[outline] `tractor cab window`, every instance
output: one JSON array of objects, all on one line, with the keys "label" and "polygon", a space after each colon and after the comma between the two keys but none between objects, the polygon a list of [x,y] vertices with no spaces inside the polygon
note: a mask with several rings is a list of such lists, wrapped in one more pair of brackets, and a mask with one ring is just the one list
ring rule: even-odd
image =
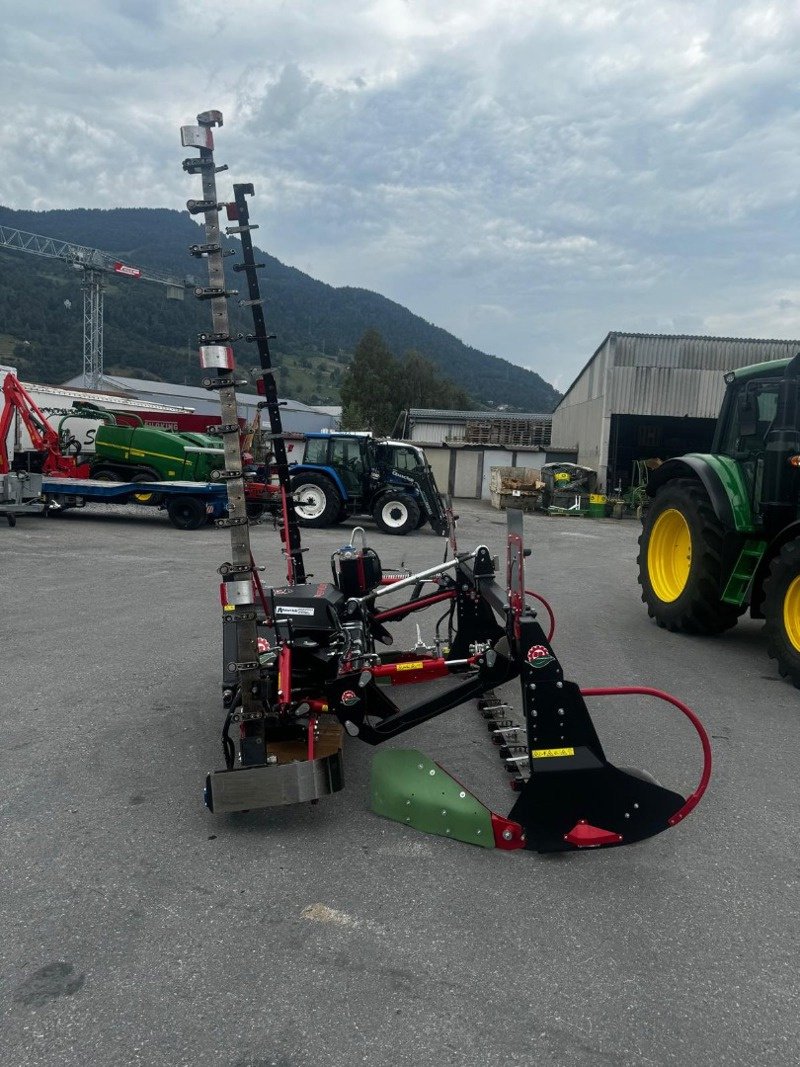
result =
[{"label": "tractor cab window", "polygon": [[310,438],[306,441],[304,457],[304,462],[317,465],[327,465],[327,452],[329,441],[327,438]]},{"label": "tractor cab window", "polygon": [[752,456],[763,452],[765,436],[776,415],[779,380],[751,381],[738,393],[729,412],[728,423],[722,443],[722,452],[737,457]]},{"label": "tractor cab window", "polygon": [[348,492],[357,495],[362,491],[363,481],[365,474],[361,439],[355,437],[351,438],[342,437],[330,439],[328,456],[329,464],[337,470]]},{"label": "tractor cab window", "polygon": [[408,473],[416,471],[421,465],[421,461],[419,456],[415,449],[406,447],[398,447],[386,446],[384,455],[380,458],[395,469],[403,473]]}]

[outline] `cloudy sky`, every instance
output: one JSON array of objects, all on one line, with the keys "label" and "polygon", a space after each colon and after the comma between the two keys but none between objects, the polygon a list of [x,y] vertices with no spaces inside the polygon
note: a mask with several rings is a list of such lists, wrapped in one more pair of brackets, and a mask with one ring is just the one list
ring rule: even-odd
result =
[{"label": "cloudy sky", "polygon": [[178,128],[209,107],[223,110],[226,125],[217,135],[217,159],[230,165],[230,179],[255,183],[251,214],[260,224],[259,243],[278,258],[330,284],[362,286],[382,293],[477,347],[532,368],[564,390],[609,329],[800,338],[800,234],[797,227],[800,174],[800,8],[795,0],[355,0],[237,0],[236,4],[189,0],[1,0],[0,79],[5,114],[0,130],[0,203],[16,208],[147,206],[182,208],[198,182],[182,173]]}]

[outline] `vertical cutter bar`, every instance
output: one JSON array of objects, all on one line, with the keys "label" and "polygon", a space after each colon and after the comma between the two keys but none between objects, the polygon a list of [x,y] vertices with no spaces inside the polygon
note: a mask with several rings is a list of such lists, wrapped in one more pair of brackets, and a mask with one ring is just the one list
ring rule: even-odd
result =
[{"label": "vertical cutter bar", "polygon": [[[236,633],[237,661],[243,665],[237,670],[242,697],[242,716],[246,719],[261,718],[264,711],[260,696],[260,671],[258,666],[257,625],[254,610],[250,619],[237,619],[234,624]],[[214,206],[205,211],[205,242],[215,249],[207,255],[209,286],[225,294],[224,260],[221,243],[214,160],[213,137],[209,136],[205,141],[211,147],[193,146],[199,148],[200,159],[208,164],[201,168],[203,200]],[[252,557],[250,546],[249,527],[246,523],[230,527],[232,562],[243,572],[250,569]],[[233,519],[247,518],[243,476],[226,480],[229,516]],[[213,332],[217,337],[230,339],[230,328],[226,294],[211,298]],[[219,388],[222,424],[239,424],[235,385]],[[239,434],[224,434],[223,439],[226,467],[231,470],[242,470]],[[209,111],[197,117],[200,127],[208,127],[218,121],[221,126],[221,114]],[[217,376],[224,377],[231,375],[228,368],[217,368]],[[256,604],[252,603],[245,608],[254,609]]]},{"label": "vertical cutter bar", "polygon": [[507,557],[507,585],[510,611],[512,616],[514,637],[518,642],[521,634],[520,623],[525,603],[524,559],[523,536],[523,512],[518,509],[507,509],[507,536],[508,540]]}]

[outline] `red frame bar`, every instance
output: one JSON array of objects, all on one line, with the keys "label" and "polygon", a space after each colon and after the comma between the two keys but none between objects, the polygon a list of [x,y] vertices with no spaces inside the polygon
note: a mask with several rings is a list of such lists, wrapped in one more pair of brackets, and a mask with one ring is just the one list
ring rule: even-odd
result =
[{"label": "red frame bar", "polygon": [[615,695],[645,695],[655,697],[671,704],[684,714],[693,725],[700,739],[703,752],[703,770],[698,788],[686,800],[683,806],[669,818],[668,823],[671,827],[682,820],[696,807],[706,790],[711,776],[712,762],[712,752],[709,737],[702,723],[694,712],[685,704],[673,696],[663,691],[649,687],[632,686],[634,687],[605,687],[580,689],[581,695],[585,697]]}]

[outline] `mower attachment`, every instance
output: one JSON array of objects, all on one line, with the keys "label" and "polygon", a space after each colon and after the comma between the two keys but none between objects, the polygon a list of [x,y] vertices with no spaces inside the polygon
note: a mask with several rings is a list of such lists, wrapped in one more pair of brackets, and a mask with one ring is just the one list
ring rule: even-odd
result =
[{"label": "mower attachment", "polygon": [[[254,327],[247,340],[257,344],[274,458],[267,470],[277,473],[280,535],[286,566],[286,584],[263,586],[251,551],[243,442],[239,433],[233,343],[226,302],[236,292],[225,288],[216,175],[210,126],[223,124],[220,111],[198,114],[198,125],[182,128],[182,143],[200,150],[183,168],[202,177],[202,199],[189,202],[190,211],[205,215],[205,243],[191,249],[207,256],[209,284],[194,291],[199,300],[211,300],[213,331],[199,337],[203,384],[219,395],[229,516],[216,524],[231,530],[231,559],[220,567],[223,616],[223,750],[226,767],[206,778],[205,801],[213,813],[224,813],[313,801],[342,789],[342,731],[376,746],[473,699],[482,699],[491,734],[520,794],[507,820],[492,813],[446,771],[416,751],[389,750],[375,758],[373,801],[376,812],[420,829],[489,847],[552,851],[619,845],[649,837],[682,820],[702,798],[711,772],[710,742],[696,716],[676,699],[639,686],[626,691],[666,698],[691,719],[703,743],[704,771],[699,785],[688,800],[635,773],[608,764],[582,697],[622,692],[618,690],[581,690],[567,682],[550,644],[555,621],[546,635],[528,598],[543,599],[526,587],[522,512],[509,508],[505,579],[486,545],[459,553],[452,511],[431,497],[428,516],[437,532],[450,534],[443,561],[414,574],[384,574],[376,552],[353,540],[333,555],[331,583],[309,583],[305,570],[284,433],[258,279],[247,204],[253,185],[234,185],[236,226],[226,229],[241,235],[242,262],[234,266],[246,279]],[[419,626],[413,649],[395,648],[390,625],[433,607],[439,617],[426,641]],[[521,679],[524,726],[499,713],[509,706],[488,694],[516,678]],[[418,699],[403,699],[417,685]]]}]

